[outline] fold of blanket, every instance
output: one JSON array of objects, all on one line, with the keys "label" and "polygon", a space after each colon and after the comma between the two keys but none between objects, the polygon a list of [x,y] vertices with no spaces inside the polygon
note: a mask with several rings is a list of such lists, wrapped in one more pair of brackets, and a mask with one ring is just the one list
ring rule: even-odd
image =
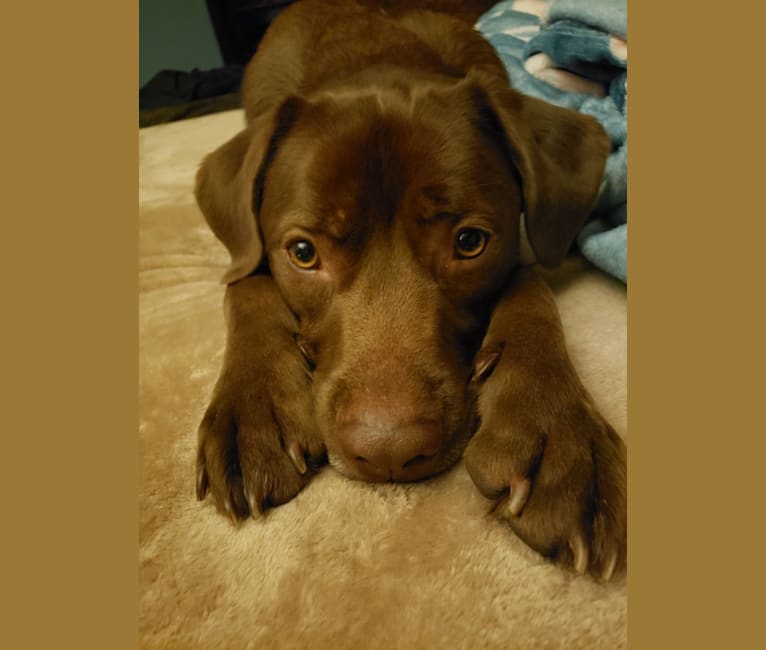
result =
[{"label": "fold of blanket", "polygon": [[607,163],[603,188],[594,211],[594,218],[578,235],[578,244],[584,256],[598,267],[627,283],[627,32],[626,0],[590,0],[586,2],[571,0],[507,0],[499,3],[477,21],[476,27],[492,44],[506,67],[514,87],[523,93],[595,117],[604,127],[611,139],[612,151]]}]

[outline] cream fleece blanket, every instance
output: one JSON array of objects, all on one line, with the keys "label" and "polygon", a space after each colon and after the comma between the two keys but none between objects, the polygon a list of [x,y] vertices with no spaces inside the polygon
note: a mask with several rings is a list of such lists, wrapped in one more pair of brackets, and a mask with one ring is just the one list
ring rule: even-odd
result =
[{"label": "cream fleece blanket", "polygon": [[[626,580],[608,586],[557,568],[529,549],[507,528],[487,515],[490,505],[473,486],[462,464],[437,479],[414,485],[375,485],[353,482],[326,468],[297,498],[258,521],[247,520],[236,529],[208,503],[194,500],[195,433],[220,369],[225,335],[222,308],[223,286],[218,283],[229,256],[207,228],[192,196],[193,179],[201,157],[240,130],[244,117],[240,110],[140,130],[139,221],[140,317],[139,635],[142,648],[329,648],[348,649],[492,648],[515,649],[552,648],[626,648]],[[626,291],[621,284],[573,259],[549,277],[556,291],[573,361],[599,406],[621,435],[626,436]]]}]

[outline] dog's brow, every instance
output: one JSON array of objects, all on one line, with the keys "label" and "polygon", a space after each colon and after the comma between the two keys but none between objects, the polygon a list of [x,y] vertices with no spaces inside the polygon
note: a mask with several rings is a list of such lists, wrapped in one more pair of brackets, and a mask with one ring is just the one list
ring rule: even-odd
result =
[{"label": "dog's brow", "polygon": [[352,220],[349,212],[341,208],[328,211],[322,222],[321,226],[327,231],[329,235],[336,239],[341,240],[347,237],[351,227]]},{"label": "dog's brow", "polygon": [[314,234],[320,233],[340,242],[346,239],[350,229],[351,221],[347,211],[338,209],[319,214],[306,211],[291,211],[284,216],[281,230],[285,233],[294,228],[299,228]]},{"label": "dog's brow", "polygon": [[303,211],[290,211],[284,215],[281,225],[281,230],[285,232],[294,228],[299,228],[311,231],[317,230],[321,226],[319,219],[314,215],[309,212]]},{"label": "dog's brow", "polygon": [[444,221],[451,221],[455,222],[462,218],[462,213],[449,212],[445,211],[433,213],[428,213],[421,215],[416,218],[416,222],[419,224],[432,223],[436,223]]},{"label": "dog's brow", "polygon": [[450,209],[450,202],[446,195],[448,194],[447,187],[443,184],[438,183],[427,185],[421,189],[418,204],[418,215],[416,219],[417,223],[421,224],[426,223],[432,223],[450,220],[454,221],[460,218],[461,215]]},{"label": "dog's brow", "polygon": [[436,207],[445,207],[448,203],[448,199],[446,198],[447,192],[447,188],[442,184],[432,184],[422,188],[422,195],[424,200]]}]

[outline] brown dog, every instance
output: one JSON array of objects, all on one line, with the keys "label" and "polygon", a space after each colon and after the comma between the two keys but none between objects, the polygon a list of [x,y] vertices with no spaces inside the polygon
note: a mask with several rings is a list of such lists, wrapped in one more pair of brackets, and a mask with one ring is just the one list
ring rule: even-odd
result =
[{"label": "brown dog", "polygon": [[[478,490],[498,503],[495,511],[533,549],[608,579],[626,563],[626,450],[622,441],[598,413],[569,361],[555,303],[547,286],[523,263],[530,250],[542,265],[558,265],[586,219],[598,193],[610,144],[598,122],[512,91],[502,62],[469,23],[493,2],[423,2],[416,11],[403,2],[304,0],[285,10],[273,24],[248,67],[242,84],[247,127],[205,159],[197,177],[196,198],[211,228],[231,253],[232,263],[225,276],[228,337],[223,370],[199,432],[197,495],[201,500],[210,491],[217,505],[235,520],[293,499],[324,461],[351,478],[372,481],[415,481],[447,469],[462,455]],[[422,6],[452,10],[452,16]]]}]

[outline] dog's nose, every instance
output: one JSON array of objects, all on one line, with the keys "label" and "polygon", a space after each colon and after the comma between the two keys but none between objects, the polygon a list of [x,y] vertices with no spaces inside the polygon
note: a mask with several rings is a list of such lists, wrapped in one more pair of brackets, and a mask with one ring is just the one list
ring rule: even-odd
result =
[{"label": "dog's nose", "polygon": [[438,422],[430,419],[419,419],[403,421],[391,420],[390,416],[372,412],[367,412],[357,419],[345,423],[341,431],[341,443],[346,457],[365,479],[375,481],[395,480],[402,481],[414,481],[428,476],[433,470],[431,462],[442,447],[442,432]]}]

